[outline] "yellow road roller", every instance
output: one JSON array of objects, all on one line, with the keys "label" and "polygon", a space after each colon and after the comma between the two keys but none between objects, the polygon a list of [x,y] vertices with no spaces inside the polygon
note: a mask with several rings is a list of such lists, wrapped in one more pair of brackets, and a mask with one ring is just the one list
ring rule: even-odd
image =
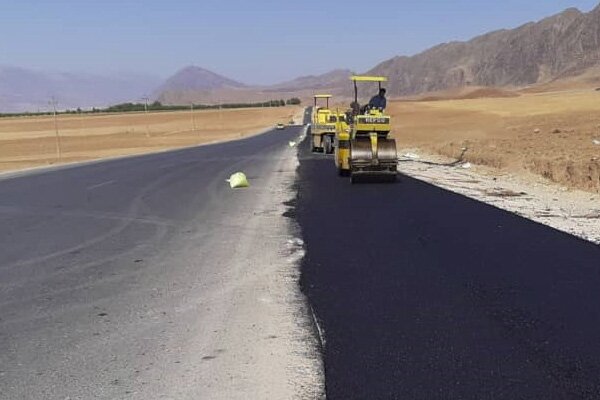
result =
[{"label": "yellow road roller", "polygon": [[334,159],[339,175],[344,176],[350,176],[350,167],[349,162],[350,158],[349,154],[350,150],[350,139],[351,141],[350,127],[348,123],[351,116],[350,112],[344,113],[340,113],[338,109],[337,115],[338,115],[336,126],[336,131],[334,143],[335,143],[334,150]]},{"label": "yellow road roller", "polygon": [[[318,94],[314,96],[314,103],[311,130],[311,143],[313,152],[322,152],[326,154],[330,154],[333,153],[335,133],[337,117],[336,116],[329,107],[329,101],[332,96],[328,94]],[[325,107],[319,106],[321,102],[325,101]]]},{"label": "yellow road roller", "polygon": [[368,104],[361,107],[359,102],[358,87],[359,83],[377,83],[381,92],[381,83],[387,81],[387,77],[369,76],[351,76],[354,87],[354,101],[346,114],[348,127],[346,129],[340,122],[336,126],[336,140],[335,163],[340,175],[350,175],[352,183],[363,182],[396,182],[398,160],[395,140],[389,137],[391,129],[391,117],[381,108],[370,107]]}]

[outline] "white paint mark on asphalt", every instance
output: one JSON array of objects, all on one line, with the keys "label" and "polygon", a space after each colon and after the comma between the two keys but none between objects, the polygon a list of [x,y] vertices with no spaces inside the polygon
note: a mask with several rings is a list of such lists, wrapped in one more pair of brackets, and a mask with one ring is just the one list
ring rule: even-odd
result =
[{"label": "white paint mark on asphalt", "polygon": [[117,181],[113,180],[108,181],[104,182],[98,184],[87,187],[88,190],[92,190],[97,189],[101,187],[107,186],[115,183]]},{"label": "white paint mark on asphalt", "polygon": [[313,308],[310,304],[310,308],[313,320],[317,330],[321,347],[323,350],[325,347],[326,341],[324,333],[320,325]]}]

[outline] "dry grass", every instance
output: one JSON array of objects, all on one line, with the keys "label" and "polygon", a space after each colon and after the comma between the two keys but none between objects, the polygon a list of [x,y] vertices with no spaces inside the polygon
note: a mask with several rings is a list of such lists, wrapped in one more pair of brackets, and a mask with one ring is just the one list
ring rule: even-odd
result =
[{"label": "dry grass", "polygon": [[32,167],[125,155],[145,153],[161,150],[195,145],[217,141],[238,139],[258,132],[279,122],[287,123],[292,117],[300,111],[299,107],[287,107],[278,108],[194,111],[176,112],[92,115],[75,116],[58,116],[58,128],[60,135],[61,159],[57,160],[55,131],[53,117],[25,117],[0,119],[0,170],[14,170]]},{"label": "dry grass", "polygon": [[600,139],[600,92],[589,89],[544,93],[523,93],[517,97],[467,99],[426,102],[392,102],[388,110],[395,118],[395,135],[400,147],[418,147],[428,151],[454,157],[459,155],[463,147],[467,147],[466,160],[476,163],[512,172],[532,172],[569,187],[600,193],[600,146],[592,142]]}]

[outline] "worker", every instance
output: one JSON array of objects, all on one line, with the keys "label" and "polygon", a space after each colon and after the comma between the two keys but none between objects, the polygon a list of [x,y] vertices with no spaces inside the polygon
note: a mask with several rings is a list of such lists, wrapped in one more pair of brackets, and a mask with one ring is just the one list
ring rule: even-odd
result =
[{"label": "worker", "polygon": [[380,88],[379,93],[379,94],[373,97],[369,102],[369,108],[374,109],[378,109],[382,111],[386,108],[387,104],[387,101],[385,96],[386,92],[386,88]]}]

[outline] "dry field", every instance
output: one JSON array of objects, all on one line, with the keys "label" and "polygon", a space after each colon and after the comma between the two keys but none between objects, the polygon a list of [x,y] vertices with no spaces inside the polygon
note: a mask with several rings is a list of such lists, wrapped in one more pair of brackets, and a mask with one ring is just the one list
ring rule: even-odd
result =
[{"label": "dry field", "polygon": [[395,134],[401,154],[403,148],[419,148],[426,152],[458,157],[464,148],[468,149],[464,156],[466,161],[514,173],[531,172],[568,187],[600,193],[600,91],[588,88],[558,92],[536,93],[520,93],[515,97],[509,96],[467,99],[463,95],[461,99],[428,101],[394,101],[389,106],[389,112],[394,116]]},{"label": "dry field", "polygon": [[145,153],[161,150],[195,145],[218,141],[237,139],[254,134],[279,122],[286,123],[301,111],[300,107],[287,106],[279,108],[257,108],[249,109],[193,111],[167,112],[91,115],[59,115],[57,119],[61,153],[59,160],[57,154],[54,121],[52,117],[34,117],[0,118],[0,171],[14,170],[47,165],[125,155]]}]

